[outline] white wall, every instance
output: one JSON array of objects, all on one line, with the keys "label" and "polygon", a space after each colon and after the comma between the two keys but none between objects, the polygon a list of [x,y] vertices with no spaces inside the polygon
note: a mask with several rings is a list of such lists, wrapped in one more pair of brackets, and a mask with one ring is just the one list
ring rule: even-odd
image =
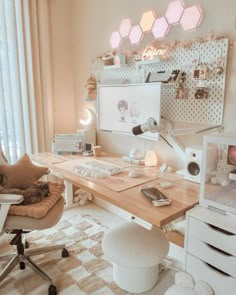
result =
[{"label": "white wall", "polygon": [[[80,127],[77,119],[85,117],[84,106],[95,108],[94,103],[84,101],[87,93],[84,86],[90,75],[90,67],[92,59],[106,52],[110,47],[109,41],[111,33],[119,28],[120,21],[129,16],[135,24],[139,22],[143,13],[151,9],[155,10],[158,16],[164,15],[169,1],[157,0],[89,0],[51,0],[52,30],[55,97],[57,122],[57,132],[74,132]],[[203,21],[197,31],[185,32],[178,25],[172,28],[164,42],[169,42],[175,40],[192,39],[212,33],[228,36],[232,40],[233,46],[229,52],[229,58],[226,88],[224,124],[226,130],[235,130],[236,101],[235,97],[236,73],[235,44],[236,30],[235,26],[236,0],[217,1],[213,0],[185,0],[186,5],[200,4],[205,14]],[[155,143],[142,140],[138,138],[112,134],[98,133],[98,141],[106,151],[128,154],[129,150],[134,147],[139,147],[144,151],[150,148],[154,148],[160,156],[160,161],[165,161],[174,166],[179,167],[183,165],[175,153],[162,141]],[[188,138],[181,138],[185,145],[201,143],[202,137],[194,137]],[[125,42],[121,49],[135,50],[134,46],[130,46],[128,42]],[[149,35],[145,37],[141,45],[143,49],[151,39]]]}]

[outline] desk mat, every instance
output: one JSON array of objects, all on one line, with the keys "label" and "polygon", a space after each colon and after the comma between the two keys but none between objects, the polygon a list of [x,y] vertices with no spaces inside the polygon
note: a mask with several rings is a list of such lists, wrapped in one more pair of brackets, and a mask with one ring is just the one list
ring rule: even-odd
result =
[{"label": "desk mat", "polygon": [[43,153],[33,154],[29,157],[31,157],[31,160],[36,161],[36,162],[46,166],[51,165],[58,163],[64,162],[65,161],[72,160],[72,159],[77,157],[78,159],[78,156],[74,155],[59,155],[49,152],[45,152]]},{"label": "desk mat", "polygon": [[[125,170],[120,173],[112,176],[107,176],[106,178],[100,179],[90,177],[86,177],[76,173],[73,169],[76,165],[80,165],[84,162],[89,160],[87,159],[77,160],[67,161],[62,163],[56,164],[54,166],[64,170],[78,176],[78,177],[83,178],[97,184],[107,188],[113,191],[120,192],[136,186],[142,184],[146,183],[153,180],[157,178],[157,174],[158,168],[156,167],[152,167],[138,166],[132,167],[144,172],[145,174],[136,178],[132,178],[128,177],[128,175],[131,165],[124,164],[119,166]],[[113,163],[116,164],[118,163]]]}]

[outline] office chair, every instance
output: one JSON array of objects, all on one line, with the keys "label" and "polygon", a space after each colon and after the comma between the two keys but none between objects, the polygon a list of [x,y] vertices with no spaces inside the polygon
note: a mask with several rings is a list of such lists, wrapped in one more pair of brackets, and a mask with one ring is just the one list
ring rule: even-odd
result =
[{"label": "office chair", "polygon": [[49,184],[49,195],[38,203],[24,206],[19,204],[23,201],[23,195],[7,194],[0,194],[0,237],[4,232],[7,233],[14,234],[14,236],[9,243],[16,246],[16,253],[9,253],[0,255],[0,260],[11,259],[0,274],[0,284],[7,276],[18,264],[20,269],[24,269],[27,265],[49,283],[48,294],[51,295],[56,295],[57,293],[56,287],[53,283],[52,279],[41,269],[35,264],[31,258],[33,256],[50,252],[57,250],[62,250],[62,257],[67,257],[70,255],[64,245],[59,245],[43,247],[38,247],[34,249],[28,249],[28,242],[24,243],[23,238],[23,234],[27,233],[33,230],[41,230],[49,228],[55,225],[60,219],[64,210],[64,199],[61,194],[64,190],[64,184],[60,183],[50,183]]}]

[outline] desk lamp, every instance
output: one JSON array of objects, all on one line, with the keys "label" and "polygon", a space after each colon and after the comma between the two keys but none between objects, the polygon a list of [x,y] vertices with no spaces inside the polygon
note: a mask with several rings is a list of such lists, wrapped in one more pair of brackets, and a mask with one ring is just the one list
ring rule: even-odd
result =
[{"label": "desk lamp", "polygon": [[135,135],[139,135],[146,132],[152,132],[156,133],[156,132],[160,133],[161,131],[165,131],[166,133],[166,139],[161,136],[179,155],[184,162],[185,160],[185,151],[184,147],[180,144],[174,136],[173,130],[171,122],[165,119],[161,118],[160,122],[160,126],[158,123],[154,118],[150,117],[146,122],[140,125],[135,126],[132,130],[133,134]]},{"label": "desk lamp", "polygon": [[96,145],[96,114],[94,110],[90,108],[86,108],[85,110],[86,110],[88,116],[87,119],[83,120],[84,119],[80,119],[80,124],[84,126],[84,129],[76,131],[83,134],[83,145],[88,144],[90,144],[92,150],[92,145]]}]

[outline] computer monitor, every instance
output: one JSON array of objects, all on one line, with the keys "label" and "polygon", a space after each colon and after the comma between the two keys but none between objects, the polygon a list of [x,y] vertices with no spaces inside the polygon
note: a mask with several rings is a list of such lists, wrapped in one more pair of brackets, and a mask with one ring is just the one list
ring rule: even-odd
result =
[{"label": "computer monitor", "polygon": [[[160,123],[161,115],[161,83],[157,82],[157,83],[115,85],[102,86],[101,84],[98,88],[98,97],[97,101],[98,119],[98,131],[107,131],[125,134],[132,135],[132,128],[140,124],[143,124],[148,118],[152,117],[156,119],[158,123]],[[158,133],[147,132],[140,136],[142,137],[154,140],[158,140]]]}]

